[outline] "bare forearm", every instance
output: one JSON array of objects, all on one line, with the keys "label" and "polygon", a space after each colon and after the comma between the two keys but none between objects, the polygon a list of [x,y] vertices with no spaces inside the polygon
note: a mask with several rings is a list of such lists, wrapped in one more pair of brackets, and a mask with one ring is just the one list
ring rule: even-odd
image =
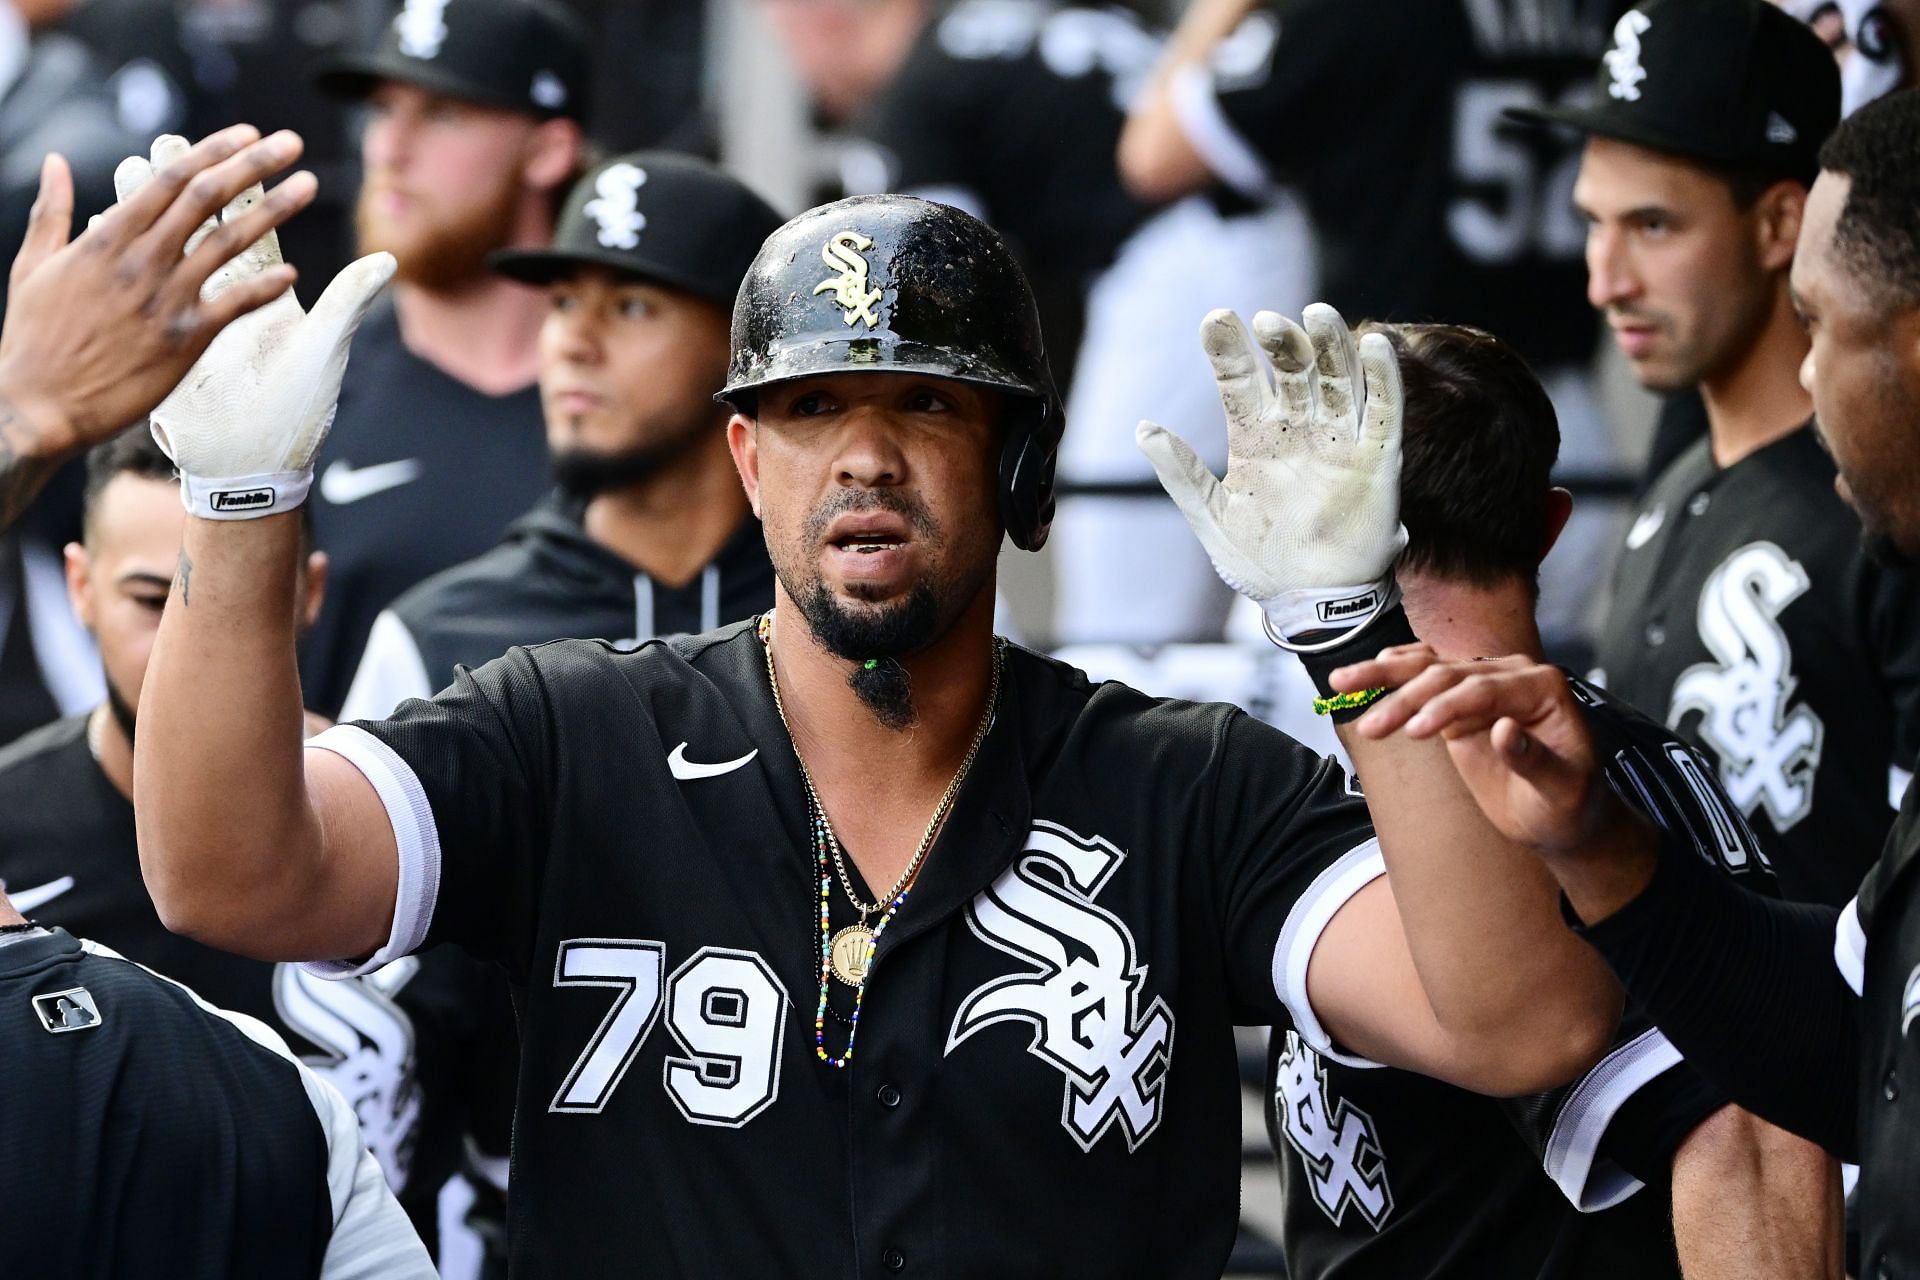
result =
[{"label": "bare forearm", "polygon": [[301,535],[296,513],[231,523],[189,519],[179,566],[144,682],[136,747],[135,790],[143,873],[167,923],[218,945],[239,949],[256,912],[264,913],[263,928],[273,928],[273,903],[297,902],[320,843],[302,767],[303,713],[294,648],[294,594]]},{"label": "bare forearm", "polygon": [[1438,741],[1392,737],[1372,741],[1345,727],[1340,731],[1364,785],[1411,954],[1437,1021],[1450,1032],[1563,1058],[1571,1075],[1610,1038],[1620,1007],[1619,987],[1599,956],[1565,928],[1558,909],[1558,885],[1532,852],[1505,839],[1488,823]]},{"label": "bare forearm", "polygon": [[1186,137],[1174,106],[1172,86],[1176,77],[1185,69],[1208,59],[1217,45],[1229,36],[1254,7],[1257,0],[1195,0],[1166,48],[1150,82],[1130,110],[1115,156],[1123,181],[1137,198],[1152,201],[1169,200],[1207,185],[1213,179],[1209,167]]},{"label": "bare forearm", "polygon": [[27,508],[68,452],[58,434],[22,412],[4,392],[0,389],[0,532],[4,532]]},{"label": "bare forearm", "polygon": [[1739,1108],[1728,1105],[1701,1124],[1675,1154],[1672,1182],[1673,1226],[1682,1272],[1690,1280],[1750,1280],[1754,1277],[1837,1278],[1842,1274],[1844,1208],[1837,1161],[1812,1143],[1788,1133]]}]

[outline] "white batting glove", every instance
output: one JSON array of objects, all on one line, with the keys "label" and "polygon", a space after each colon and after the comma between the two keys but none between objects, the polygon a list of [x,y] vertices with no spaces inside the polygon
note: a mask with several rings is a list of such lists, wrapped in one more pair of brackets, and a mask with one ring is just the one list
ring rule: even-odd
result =
[{"label": "white batting glove", "polygon": [[1259,346],[1233,311],[1215,310],[1201,324],[1201,338],[1213,367],[1228,421],[1229,459],[1224,481],[1216,478],[1182,438],[1147,420],[1137,427],[1136,440],[1228,585],[1262,606],[1269,637],[1284,648],[1311,653],[1345,644],[1399,599],[1391,568],[1407,537],[1398,520],[1402,395],[1397,359],[1384,335],[1367,335],[1356,349],[1350,331],[1334,308],[1315,303],[1303,313],[1304,328],[1265,310],[1253,318]]},{"label": "white batting glove", "polygon": [[[292,290],[228,325],[150,417],[154,437],[181,472],[183,502],[193,515],[220,520],[253,518],[291,510],[304,501],[312,482],[314,457],[331,424],[352,335],[396,266],[391,254],[376,253],[350,264],[331,283],[310,314],[303,312]],[[213,298],[235,283],[281,264],[277,235],[270,231],[214,274],[202,289],[203,297]],[[135,156],[122,161],[115,174],[116,193],[123,202],[189,147],[186,139],[166,134],[153,143],[150,160]],[[236,198],[220,217],[230,221],[264,196],[258,184]],[[216,226],[211,218],[186,245],[188,253]]]}]

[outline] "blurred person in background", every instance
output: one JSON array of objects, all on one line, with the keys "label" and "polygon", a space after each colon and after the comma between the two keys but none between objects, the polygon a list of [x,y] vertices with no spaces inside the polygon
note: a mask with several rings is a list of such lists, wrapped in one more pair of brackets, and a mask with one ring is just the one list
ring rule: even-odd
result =
[{"label": "blurred person in background", "polygon": [[[1119,6],[1078,6],[1035,0],[765,0],[765,8],[822,115],[843,127],[842,174],[847,191],[900,191],[951,204],[987,220],[1006,236],[1032,277],[1049,333],[1069,368],[1067,411],[1076,426],[1061,444],[1059,473],[1064,482],[1145,483],[1152,477],[1132,442],[1133,424],[1142,414],[1195,424],[1197,446],[1217,462],[1224,458],[1224,424],[1209,368],[1190,338],[1201,317],[1214,307],[1298,307],[1312,290],[1311,246],[1299,211],[1269,192],[1261,201],[1189,199],[1161,211],[1123,189],[1113,158],[1126,112],[1158,57],[1164,36]],[[1049,552],[1055,594],[1051,635],[1056,642],[1153,644],[1219,638],[1231,599],[1165,502],[1079,496],[1060,501]]]},{"label": "blurred person in background", "polygon": [[[132,804],[134,737],[147,660],[179,556],[186,517],[174,468],[143,422],[93,450],[88,457],[84,537],[65,549],[66,577],[75,613],[97,642],[107,691],[100,705],[30,733],[0,753],[0,871],[16,906],[42,923],[88,938],[189,987],[206,1002],[265,1022],[355,1108],[365,1141],[429,1247],[436,1243],[437,1192],[456,1166],[466,1110],[466,1062],[488,1032],[483,967],[445,951],[342,983],[322,981],[295,965],[269,964],[216,950],[165,930],[141,877]],[[327,556],[308,547],[297,604],[302,629],[317,616],[326,588]],[[327,722],[309,713],[307,731],[318,732]]]},{"label": "blurred person in background", "polygon": [[538,0],[408,0],[386,27],[374,51],[332,63],[318,79],[323,90],[364,102],[369,113],[361,142],[365,173],[357,214],[361,251],[389,250],[398,262],[390,304],[376,307],[360,331],[342,388],[330,459],[313,492],[316,535],[333,564],[328,600],[302,654],[303,689],[317,711],[337,712],[375,617],[410,585],[493,546],[508,522],[542,497],[548,484],[536,375],[536,342],[547,304],[538,292],[493,273],[486,263],[491,252],[550,244],[558,201],[580,166],[587,59],[585,35],[570,16]]},{"label": "blurred person in background", "polygon": [[[1322,274],[1317,294],[1345,313],[1401,322],[1434,321],[1472,325],[1506,337],[1539,372],[1559,412],[1563,466],[1592,472],[1617,465],[1617,451],[1591,382],[1599,329],[1580,301],[1582,229],[1567,203],[1576,159],[1563,142],[1502,127],[1502,108],[1579,96],[1626,0],[1523,0],[1495,5],[1445,0],[1195,0],[1130,115],[1118,151],[1120,172],[1136,196],[1167,200],[1221,181],[1257,200],[1284,182],[1297,190],[1313,223]],[[1550,650],[1581,654],[1609,548],[1617,542],[1619,519],[1597,509],[1577,511],[1543,578],[1541,619]],[[1270,32],[1257,46],[1246,32]]]},{"label": "blurred person in background", "polygon": [[1839,81],[1830,55],[1804,26],[1761,0],[1651,0],[1628,14],[1600,68],[1598,106],[1528,113],[1526,119],[1572,127],[1588,135],[1574,197],[1588,224],[1589,293],[1642,384],[1658,392],[1700,388],[1711,431],[1671,463],[1645,495],[1619,561],[1611,612],[1600,637],[1595,678],[1624,700],[1666,721],[1712,760],[1725,787],[1757,830],[1787,898],[1838,905],[1848,899],[1887,830],[1914,756],[1920,699],[1920,578],[1873,562],[1860,545],[1859,521],[1834,491],[1834,465],[1812,429],[1813,403],[1799,376],[1810,342],[1794,310],[1787,282],[1819,145],[1839,119]]},{"label": "blurred person in background", "polygon": [[511,251],[494,259],[502,275],[546,290],[549,308],[540,336],[540,384],[552,469],[560,488],[517,521],[502,544],[411,589],[377,619],[341,715],[345,720],[386,718],[407,697],[428,697],[451,682],[457,665],[477,666],[513,647],[567,637],[598,637],[628,646],[660,635],[700,633],[771,607],[774,572],[725,445],[726,409],[714,402],[727,368],[731,308],[746,268],[782,218],[745,185],[704,161],[639,151],[599,164],[574,186],[551,249]]},{"label": "blurred person in background", "polygon": [[1913,86],[1920,69],[1920,0],[1777,0],[1786,11],[1808,23],[1836,55],[1841,71],[1843,117],[1890,92]]}]

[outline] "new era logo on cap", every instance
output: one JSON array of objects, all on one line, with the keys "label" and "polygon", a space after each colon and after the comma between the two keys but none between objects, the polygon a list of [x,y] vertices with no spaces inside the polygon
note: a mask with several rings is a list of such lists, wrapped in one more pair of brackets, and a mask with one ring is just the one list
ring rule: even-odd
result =
[{"label": "new era logo on cap", "polygon": [[564,82],[551,70],[543,68],[535,74],[530,89],[530,98],[536,105],[548,110],[556,111],[565,106],[567,101],[567,92]]},{"label": "new era logo on cap", "polygon": [[1612,98],[1627,101],[1638,101],[1641,96],[1641,85],[1648,77],[1641,61],[1641,37],[1652,25],[1647,14],[1636,9],[1622,15],[1614,29],[1614,46],[1602,56],[1612,80],[1607,90]]},{"label": "new era logo on cap", "polygon": [[50,1033],[57,1034],[93,1029],[101,1025],[102,1019],[94,999],[84,986],[59,992],[46,994],[33,997],[31,1003],[44,1029]]},{"label": "new era logo on cap", "polygon": [[449,33],[445,20],[445,12],[450,0],[408,0],[393,21],[400,53],[413,58],[431,59],[437,56]]},{"label": "new era logo on cap", "polygon": [[1791,145],[1798,140],[1799,134],[1792,124],[1777,112],[1770,112],[1766,126],[1766,137],[1768,142],[1780,145]]}]

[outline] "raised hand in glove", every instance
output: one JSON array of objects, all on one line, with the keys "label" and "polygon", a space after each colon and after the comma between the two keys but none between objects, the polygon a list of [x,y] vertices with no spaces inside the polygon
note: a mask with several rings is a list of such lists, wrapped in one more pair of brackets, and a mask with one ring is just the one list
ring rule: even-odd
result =
[{"label": "raised hand in glove", "polygon": [[1258,346],[1233,311],[1215,310],[1202,322],[1201,333],[1227,415],[1229,455],[1225,478],[1217,479],[1181,437],[1150,421],[1139,423],[1136,440],[1228,585],[1262,606],[1269,636],[1283,647],[1302,652],[1329,650],[1346,643],[1398,601],[1392,567],[1407,538],[1398,518],[1402,396],[1397,360],[1384,335],[1368,334],[1356,347],[1346,323],[1332,307],[1316,303],[1303,313],[1304,328],[1270,311],[1253,317]]},{"label": "raised hand in glove", "polygon": [[[303,312],[291,289],[227,326],[150,417],[155,438],[181,471],[183,502],[193,514],[212,519],[252,518],[294,509],[304,500],[312,481],[314,457],[331,424],[352,335],[396,266],[391,255],[378,252],[348,265],[330,284],[310,314]],[[201,293],[209,300],[281,265],[277,235],[270,230],[209,277]],[[135,156],[123,161],[114,175],[118,199],[125,203],[189,146],[184,139],[167,134],[154,141],[150,160]],[[264,197],[257,184],[234,199],[220,215],[220,223],[235,221]],[[189,254],[216,226],[210,218],[186,247]]]}]

